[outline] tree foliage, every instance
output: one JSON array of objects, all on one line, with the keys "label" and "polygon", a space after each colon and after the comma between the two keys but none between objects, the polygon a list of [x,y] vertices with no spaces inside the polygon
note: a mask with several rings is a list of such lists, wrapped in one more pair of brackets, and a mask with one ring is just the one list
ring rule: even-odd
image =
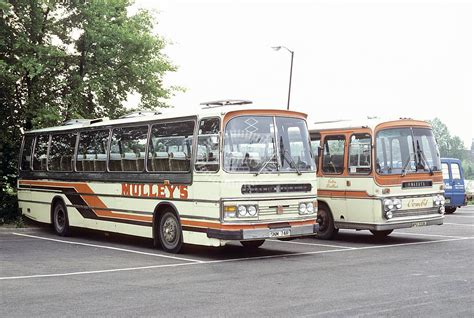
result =
[{"label": "tree foliage", "polygon": [[[72,118],[118,117],[126,111],[124,104],[129,94],[137,93],[141,96],[140,107],[150,109],[166,107],[166,101],[177,88],[164,88],[162,80],[165,72],[176,71],[174,67],[162,51],[166,42],[152,31],[156,21],[151,12],[142,10],[133,15],[128,12],[133,0],[71,0],[67,1],[47,0],[0,0],[0,118],[1,122],[0,144],[2,179],[1,202],[7,202],[6,197],[13,187],[16,176],[16,161],[21,138],[20,127],[28,129],[55,125]],[[0,218],[6,213],[0,211]]]}]

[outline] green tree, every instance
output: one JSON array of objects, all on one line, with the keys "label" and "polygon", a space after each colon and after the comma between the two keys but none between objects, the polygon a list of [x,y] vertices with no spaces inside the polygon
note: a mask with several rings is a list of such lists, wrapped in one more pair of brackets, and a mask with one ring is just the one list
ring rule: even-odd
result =
[{"label": "green tree", "polygon": [[438,118],[434,118],[433,120],[429,121],[432,126],[434,135],[438,144],[439,149],[441,157],[451,157],[461,159],[461,160],[465,158],[465,150],[464,145],[460,137],[451,135],[446,125]]},{"label": "green tree", "polygon": [[[166,42],[152,31],[156,21],[151,12],[142,10],[133,15],[128,12],[133,0],[71,0],[67,1],[49,0],[0,0],[0,147],[2,179],[0,198],[1,202],[0,220],[14,208],[15,200],[10,200],[16,181],[17,158],[21,140],[20,126],[28,129],[56,125],[71,118],[93,118],[107,116],[115,119],[126,111],[124,104],[129,94],[138,93],[141,98],[139,108],[154,109],[167,106],[166,101],[178,88],[162,86],[164,73],[177,70],[163,53]],[[4,202],[13,202],[5,207]]]}]

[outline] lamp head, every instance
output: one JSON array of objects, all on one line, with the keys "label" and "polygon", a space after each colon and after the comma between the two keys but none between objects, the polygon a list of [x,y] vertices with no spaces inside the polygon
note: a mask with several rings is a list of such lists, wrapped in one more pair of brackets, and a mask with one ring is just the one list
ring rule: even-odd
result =
[{"label": "lamp head", "polygon": [[278,51],[283,47],[280,46],[276,46],[272,47],[273,50]]}]

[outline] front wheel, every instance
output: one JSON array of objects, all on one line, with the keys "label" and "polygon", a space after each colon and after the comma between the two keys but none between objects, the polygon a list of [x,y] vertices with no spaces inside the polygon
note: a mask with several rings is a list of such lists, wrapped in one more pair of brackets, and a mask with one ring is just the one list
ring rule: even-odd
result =
[{"label": "front wheel", "polygon": [[242,246],[249,249],[256,249],[260,247],[265,241],[266,240],[256,240],[252,241],[241,241]]},{"label": "front wheel", "polygon": [[455,207],[445,207],[445,214],[451,214],[455,212],[457,208]]},{"label": "front wheel", "polygon": [[319,224],[319,229],[317,233],[317,238],[325,240],[329,240],[333,238],[337,234],[339,230],[335,228],[332,214],[328,207],[324,206],[325,205],[320,205],[318,208],[318,212],[317,217]]},{"label": "front wheel", "polygon": [[163,214],[160,220],[159,229],[159,240],[162,247],[164,251],[171,253],[178,253],[181,249],[183,244],[182,239],[182,231],[180,223],[176,215],[172,211],[168,211]]},{"label": "front wheel", "polygon": [[55,204],[53,211],[52,220],[54,231],[60,236],[68,236],[70,233],[68,217],[67,210],[63,203],[59,202]]},{"label": "front wheel", "polygon": [[385,238],[393,232],[393,230],[383,230],[379,231],[371,230],[370,231],[377,239],[381,239]]}]

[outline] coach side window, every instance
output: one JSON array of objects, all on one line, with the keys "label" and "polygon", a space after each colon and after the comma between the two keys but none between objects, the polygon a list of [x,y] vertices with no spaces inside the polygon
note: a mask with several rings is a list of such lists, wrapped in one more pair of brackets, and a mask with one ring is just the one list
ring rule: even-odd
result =
[{"label": "coach side window", "polygon": [[144,171],[145,153],[145,149],[147,141],[148,130],[148,126],[140,126],[142,127],[119,128],[113,128],[112,133],[109,163],[109,170],[113,171],[140,172]]},{"label": "coach side window", "polygon": [[195,164],[195,170],[199,172],[207,172],[205,171],[215,172],[219,170],[219,138],[220,122],[220,118],[205,118],[200,121],[198,135],[198,141],[196,157]]},{"label": "coach side window", "polygon": [[156,124],[152,126],[151,134],[148,152],[148,157],[147,170],[153,172],[190,172],[190,163],[192,151],[192,142],[194,131],[194,121],[181,121],[183,122],[162,123]]},{"label": "coach side window", "polygon": [[368,134],[356,134],[351,136],[349,148],[349,172],[352,174],[369,174],[371,171],[371,136]]},{"label": "coach side window", "polygon": [[48,169],[52,171],[72,171],[72,163],[73,159],[76,140],[76,134],[64,134],[52,135],[51,140],[51,144],[48,159]]},{"label": "coach side window", "polygon": [[35,147],[33,155],[33,170],[42,171],[42,170],[46,170],[47,160],[47,153],[49,141],[49,135],[39,135],[36,139]]},{"label": "coach side window", "polygon": [[76,162],[76,171],[94,172],[92,171],[103,172],[106,170],[107,149],[109,134],[109,130],[97,130],[95,131],[91,131],[81,132],[79,136],[79,141]]},{"label": "coach side window", "polygon": [[330,136],[326,137],[324,141],[323,155],[322,172],[329,174],[342,174],[344,170],[344,155],[345,137],[341,135],[342,136]]},{"label": "coach side window", "polygon": [[31,135],[27,135],[26,137],[25,135],[23,149],[21,161],[21,170],[30,170],[31,168],[31,155],[34,138],[35,137]]},{"label": "coach side window", "polygon": [[319,168],[319,160],[320,146],[320,142],[321,136],[318,134],[311,134],[311,150],[315,159],[316,167],[317,171]]}]

